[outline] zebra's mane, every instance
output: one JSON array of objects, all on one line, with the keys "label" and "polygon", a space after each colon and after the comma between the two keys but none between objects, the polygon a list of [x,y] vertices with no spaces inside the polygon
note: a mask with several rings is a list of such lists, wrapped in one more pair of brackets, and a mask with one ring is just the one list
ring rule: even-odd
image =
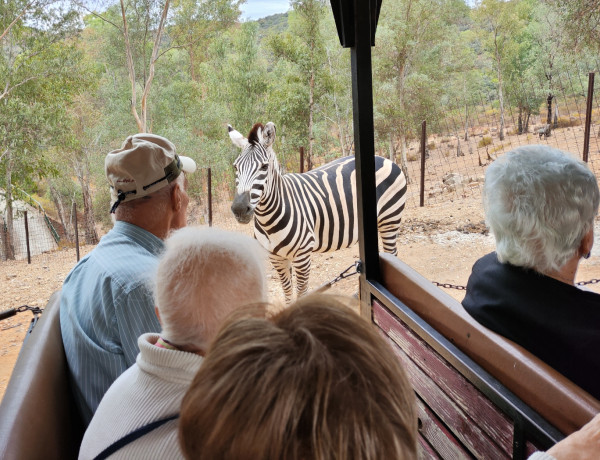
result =
[{"label": "zebra's mane", "polygon": [[260,129],[261,132],[264,128],[264,127],[262,123],[256,123],[252,128],[248,136],[248,142],[252,144],[253,145],[257,145],[261,142],[258,135]]}]

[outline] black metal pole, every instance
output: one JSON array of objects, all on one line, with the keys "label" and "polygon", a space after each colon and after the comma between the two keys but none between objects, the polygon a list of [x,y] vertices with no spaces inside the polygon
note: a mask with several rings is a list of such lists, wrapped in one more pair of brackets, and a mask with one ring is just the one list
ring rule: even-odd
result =
[{"label": "black metal pole", "polygon": [[24,215],[25,230],[26,242],[27,254],[28,264],[31,264],[31,260],[30,245],[29,237],[28,218],[28,214],[27,210],[25,210]]},{"label": "black metal pole", "polygon": [[380,276],[377,225],[375,175],[373,106],[371,50],[371,16],[376,15],[376,11],[372,11],[372,2],[361,0],[354,0],[354,16],[355,38],[354,44],[351,48],[351,63],[353,110],[356,168],[356,179],[357,187],[362,183],[362,193],[357,193],[358,228],[359,236],[359,256],[362,263],[362,268],[360,278],[360,292],[361,314],[371,320],[370,293],[366,280],[379,281]]},{"label": "black metal pole", "polygon": [[590,136],[593,101],[594,83],[595,72],[589,72],[587,100],[586,113],[584,136],[583,161],[587,163],[588,161]]},{"label": "black metal pole", "polygon": [[304,148],[302,145],[299,149],[300,157],[300,173],[303,173],[304,171]]},{"label": "black metal pole", "polygon": [[207,177],[208,197],[208,219],[209,227],[212,227],[212,186],[211,169],[209,166],[207,173]]},{"label": "black metal pole", "polygon": [[424,120],[421,126],[421,164],[420,187],[420,207],[424,207],[425,180],[425,172],[426,150],[426,121]]},{"label": "black metal pole", "polygon": [[76,202],[73,202],[73,214],[74,224],[75,242],[76,252],[77,262],[79,262],[80,258],[79,240],[78,233],[77,209]]}]

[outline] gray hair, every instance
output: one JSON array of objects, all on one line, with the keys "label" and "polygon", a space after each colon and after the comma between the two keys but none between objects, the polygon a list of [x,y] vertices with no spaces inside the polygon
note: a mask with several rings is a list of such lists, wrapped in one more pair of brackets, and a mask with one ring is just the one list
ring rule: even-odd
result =
[{"label": "gray hair", "polygon": [[246,235],[212,228],[185,227],[172,233],[165,242],[165,250],[159,261],[155,281],[155,299],[161,320],[163,338],[177,345],[192,345],[199,349],[205,349],[212,339],[224,318],[232,311],[242,306],[266,301],[266,293],[265,252],[256,240]]},{"label": "gray hair", "polygon": [[120,220],[133,221],[140,209],[145,207],[149,200],[152,200],[152,213],[146,213],[145,218],[159,221],[163,219],[170,204],[170,196],[172,191],[175,186],[179,186],[181,190],[184,190],[185,182],[185,174],[182,172],[175,180],[166,186],[152,193],[141,198],[121,203],[118,207],[115,213],[117,218]]},{"label": "gray hair", "polygon": [[487,223],[495,237],[498,260],[514,265],[531,268],[543,273],[553,270],[560,270],[579,248],[583,237],[591,230],[599,205],[599,191],[596,178],[585,163],[566,152],[543,145],[520,146],[502,156],[487,168],[484,187],[484,205]]}]

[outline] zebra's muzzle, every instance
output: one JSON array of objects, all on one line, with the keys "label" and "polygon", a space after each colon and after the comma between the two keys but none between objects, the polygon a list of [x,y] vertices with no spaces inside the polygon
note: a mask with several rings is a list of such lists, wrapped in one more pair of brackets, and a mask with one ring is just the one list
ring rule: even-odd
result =
[{"label": "zebra's muzzle", "polygon": [[252,218],[254,214],[254,209],[250,205],[250,196],[249,192],[245,192],[241,194],[236,193],[231,208],[232,212],[239,223],[245,224],[249,223]]}]

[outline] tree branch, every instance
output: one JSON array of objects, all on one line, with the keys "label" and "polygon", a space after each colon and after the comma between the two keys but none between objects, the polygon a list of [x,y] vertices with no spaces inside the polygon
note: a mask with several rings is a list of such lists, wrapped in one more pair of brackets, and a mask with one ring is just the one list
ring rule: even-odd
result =
[{"label": "tree branch", "polygon": [[15,23],[24,16],[27,11],[37,0],[32,0],[31,2],[24,7],[22,11],[8,26],[0,36],[0,41],[3,39]]},{"label": "tree branch", "polygon": [[83,4],[75,0],[73,0],[73,3],[87,11],[94,16],[109,24],[113,25],[116,29],[122,32],[122,29],[116,24],[101,15],[100,15],[93,11],[88,8]]}]

